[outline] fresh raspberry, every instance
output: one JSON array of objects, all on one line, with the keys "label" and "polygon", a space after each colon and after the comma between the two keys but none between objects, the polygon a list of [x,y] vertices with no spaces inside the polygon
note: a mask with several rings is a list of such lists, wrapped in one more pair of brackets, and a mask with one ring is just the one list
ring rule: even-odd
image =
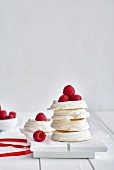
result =
[{"label": "fresh raspberry", "polygon": [[73,95],[69,97],[70,101],[75,101],[82,100],[82,97],[80,95],[74,94],[76,95]]},{"label": "fresh raspberry", "polygon": [[70,85],[66,85],[68,86],[65,86],[63,90],[63,94],[68,96],[68,97],[75,94],[75,89]]},{"label": "fresh raspberry", "polygon": [[45,113],[38,113],[36,116],[35,120],[38,121],[47,121],[47,119],[45,115],[43,114]]},{"label": "fresh raspberry", "polygon": [[16,118],[16,112],[12,111],[10,113],[9,111],[9,116],[13,117],[11,118]]},{"label": "fresh raspberry", "polygon": [[8,115],[4,118],[6,119],[10,119],[14,118],[13,115]]},{"label": "fresh raspberry", "polygon": [[46,135],[43,131],[39,130],[37,132],[36,130],[33,134],[33,137],[35,141],[40,142],[44,141],[46,137]]},{"label": "fresh raspberry", "polygon": [[0,113],[0,119],[5,119],[6,115],[7,117],[7,112],[5,110],[1,110]]},{"label": "fresh raspberry", "polygon": [[67,95],[64,95],[60,96],[60,97],[58,101],[59,102],[64,102],[69,101],[69,99]]}]

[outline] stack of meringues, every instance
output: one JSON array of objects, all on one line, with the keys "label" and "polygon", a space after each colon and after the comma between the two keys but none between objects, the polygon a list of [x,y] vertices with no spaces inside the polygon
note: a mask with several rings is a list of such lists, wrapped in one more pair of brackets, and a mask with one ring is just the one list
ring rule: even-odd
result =
[{"label": "stack of meringues", "polygon": [[[90,116],[89,112],[86,111],[87,105],[80,95],[76,95],[74,90],[74,94],[70,95],[66,94],[70,91],[70,93],[73,91],[68,89],[74,88],[70,85],[67,85],[63,90],[63,94],[59,99],[58,101],[54,100],[53,103],[49,109],[54,111],[53,114],[52,118],[53,120],[51,126],[51,127],[55,129],[52,134],[52,139],[56,141],[70,142],[83,141],[91,139],[91,135],[89,129],[90,126],[89,125],[86,119]],[[64,90],[67,89],[66,91]],[[69,99],[70,97],[70,101]]]}]

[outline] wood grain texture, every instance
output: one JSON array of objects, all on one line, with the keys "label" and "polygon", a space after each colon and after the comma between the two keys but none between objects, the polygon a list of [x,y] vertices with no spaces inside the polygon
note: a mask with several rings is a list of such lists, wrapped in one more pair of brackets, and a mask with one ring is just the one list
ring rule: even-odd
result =
[{"label": "wood grain texture", "polygon": [[31,169],[36,170],[40,170],[39,167],[39,160],[37,159],[33,159],[31,154],[31,156],[29,155],[30,156],[26,156],[14,157],[0,158],[0,170],[33,170]]},{"label": "wood grain texture", "polygon": [[[90,163],[91,163],[95,170],[108,170],[106,169],[113,170],[114,168],[114,136],[112,130],[113,124],[112,126],[113,122],[113,118],[112,120],[108,120],[112,118],[110,117],[113,117],[113,112],[106,113],[102,112],[101,114],[101,112],[97,112],[97,116],[95,115],[92,116],[92,119],[94,119],[95,125],[100,127],[104,132],[106,135],[105,141],[107,146],[108,146],[108,151],[105,153],[97,153],[96,155],[96,159],[90,159]],[[103,118],[102,119],[102,120],[100,119],[98,115],[100,115],[100,118]],[[106,115],[111,115],[109,116]]]},{"label": "wood grain texture", "polygon": [[104,170],[108,170],[106,169],[113,170],[114,168],[114,141],[111,141],[113,140],[109,138],[109,139],[106,140],[106,143],[108,147],[108,151],[105,153],[97,153],[96,155],[96,159],[92,159],[90,160],[93,166],[96,170],[102,170],[100,169]]},{"label": "wood grain texture", "polygon": [[70,170],[68,169],[73,170],[85,170],[85,169],[89,170],[93,170],[88,160],[86,159],[42,159],[44,158],[40,159],[41,169],[44,170]]},{"label": "wood grain texture", "polygon": [[106,124],[107,127],[111,129],[110,130],[114,133],[114,111],[103,111],[105,112],[101,111],[103,112],[98,111],[100,112],[95,112],[96,114],[104,124]]}]

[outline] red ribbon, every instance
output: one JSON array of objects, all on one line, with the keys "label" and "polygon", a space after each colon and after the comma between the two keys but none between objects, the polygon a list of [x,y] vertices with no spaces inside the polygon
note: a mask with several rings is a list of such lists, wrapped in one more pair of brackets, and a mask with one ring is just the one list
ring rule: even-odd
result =
[{"label": "red ribbon", "polygon": [[4,138],[0,139],[0,148],[1,147],[8,147],[9,146],[17,148],[22,148],[27,150],[15,152],[5,153],[1,153],[0,156],[1,157],[18,156],[20,156],[29,154],[33,153],[30,151],[30,145],[25,145],[13,144],[1,143],[2,142],[22,142],[27,143],[27,140],[26,139],[14,138]]}]

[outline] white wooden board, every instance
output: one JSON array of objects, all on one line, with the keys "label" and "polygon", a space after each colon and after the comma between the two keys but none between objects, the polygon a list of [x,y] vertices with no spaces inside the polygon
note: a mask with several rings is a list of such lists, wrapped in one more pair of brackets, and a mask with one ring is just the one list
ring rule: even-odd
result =
[{"label": "white wooden board", "polygon": [[68,158],[85,158],[83,159],[87,158],[91,158],[91,159],[95,158],[95,153],[93,152],[66,152],[68,153],[62,152],[45,152],[33,151],[33,157],[36,158],[60,158],[58,159],[63,158],[61,159]]},{"label": "white wooden board", "polygon": [[[108,146],[108,150],[107,153],[101,154],[103,153],[97,153],[96,155],[96,159],[90,159],[90,162],[92,166],[93,166],[95,170],[108,170],[106,169],[110,170],[114,170],[114,135],[112,131],[114,126],[113,119],[114,111],[110,112],[111,111],[107,112],[109,111],[105,112],[97,112],[97,117],[96,114],[92,114],[91,117],[93,122],[94,119],[94,123],[97,127],[98,125],[102,130],[103,131],[108,135],[106,136],[110,136],[105,139],[105,141],[106,145]],[[98,116],[100,116],[101,119],[100,120]]]},{"label": "white wooden board", "polygon": [[40,160],[41,170],[93,170],[93,169],[91,165],[88,160],[89,159],[52,159],[54,158],[50,159],[41,158]]},{"label": "white wooden board", "polygon": [[107,147],[104,142],[103,137],[104,134],[101,132],[98,133],[93,135],[91,140],[80,142],[75,142],[71,143],[67,142],[57,142],[52,140],[51,138],[51,134],[49,133],[48,133],[45,141],[41,142],[35,142],[32,137],[32,133],[28,132],[27,133],[24,129],[20,129],[23,134],[28,138],[28,140],[31,144],[31,151],[33,151],[33,157],[36,158],[95,158],[95,153],[98,152],[105,152],[107,151]]}]

